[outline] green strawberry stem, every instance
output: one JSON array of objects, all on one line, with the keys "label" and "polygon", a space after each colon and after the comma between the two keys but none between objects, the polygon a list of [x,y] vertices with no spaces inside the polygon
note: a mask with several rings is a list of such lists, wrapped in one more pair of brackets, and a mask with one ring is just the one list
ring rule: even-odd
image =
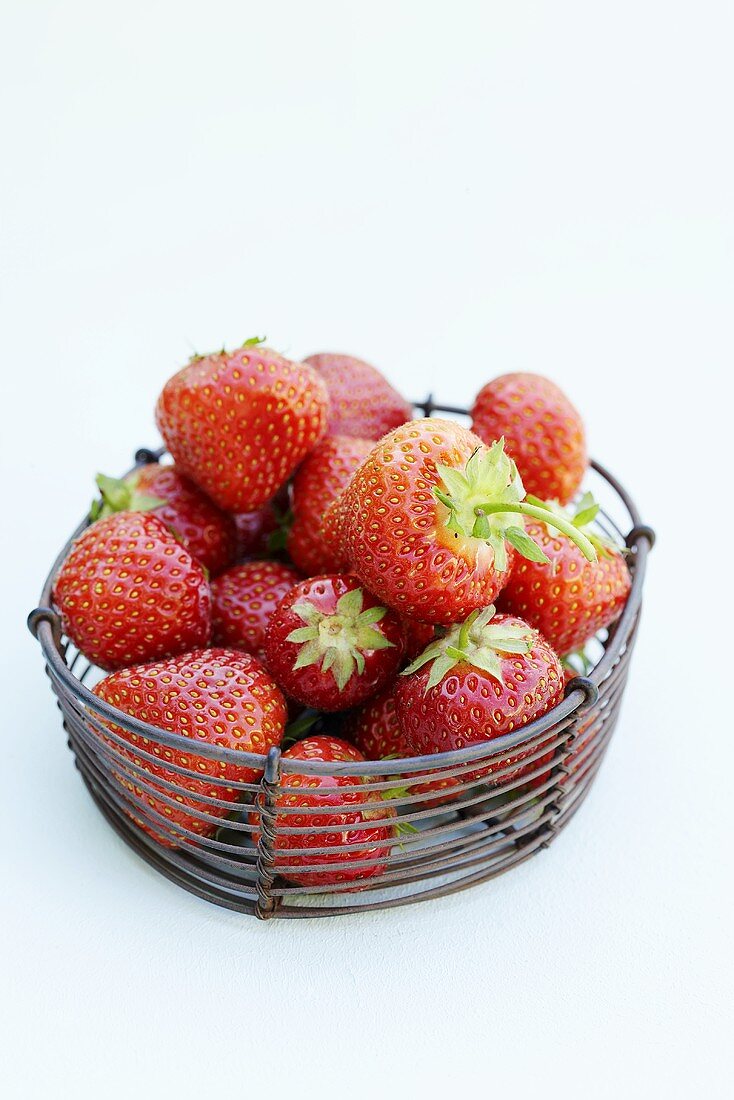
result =
[{"label": "green strawberry stem", "polygon": [[479,614],[480,609],[478,609],[470,614],[461,626],[460,629],[456,648],[461,651],[465,651],[469,642],[471,628]]},{"label": "green strawberry stem", "polygon": [[575,506],[575,512],[571,513],[565,510],[555,500],[543,501],[529,494],[525,498],[526,503],[551,511],[554,515],[569,519],[577,529],[582,529],[600,556],[608,558],[612,557],[614,553],[624,552],[621,548],[615,545],[614,541],[596,529],[592,525],[600,510],[600,506],[595,500],[591,492],[586,491]]},{"label": "green strawberry stem", "polygon": [[525,501],[516,503],[500,501],[484,503],[475,507],[475,512],[477,516],[505,513],[521,514],[540,521],[550,527],[557,529],[574,543],[589,562],[597,562],[597,552],[589,538],[575,525],[549,509],[530,504]]},{"label": "green strawberry stem", "polygon": [[287,725],[281,743],[281,748],[287,746],[294,744],[322,718],[321,712],[317,710],[307,710],[302,715],[295,719]]}]

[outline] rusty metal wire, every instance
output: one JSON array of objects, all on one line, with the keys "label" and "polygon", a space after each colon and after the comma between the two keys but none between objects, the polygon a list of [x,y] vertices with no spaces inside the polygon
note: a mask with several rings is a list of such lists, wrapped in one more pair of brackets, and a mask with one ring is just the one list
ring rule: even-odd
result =
[{"label": "rusty metal wire", "polygon": [[[328,763],[288,759],[276,747],[265,757],[196,742],[196,755],[258,769],[262,779],[255,784],[207,777],[209,785],[235,788],[242,803],[199,793],[185,811],[206,833],[202,836],[167,818],[189,796],[185,780],[196,773],[166,758],[172,749],[191,751],[191,741],[127,716],[92,694],[86,682],[98,674],[62,635],[60,619],[50,604],[53,579],[72,541],[87,524],[83,521],[60,552],[45,583],[40,606],[29,615],[29,627],[39,641],[77,768],[103,816],[133,849],[168,878],[203,899],[262,919],[324,916],[388,908],[455,892],[495,877],[547,847],[577,812],[597,774],[618,717],[638,628],[646,557],[655,540],[623,487],[605,468],[593,461],[594,475],[614,492],[621,515],[599,514],[605,533],[628,546],[632,584],[625,610],[602,642],[601,656],[590,674],[570,681],[564,700],[548,714],[512,734],[460,750],[421,757],[357,763]],[[359,826],[318,823],[325,810],[315,789],[312,807],[282,805],[283,778],[334,775],[353,777],[351,791],[367,796],[361,807],[378,815],[369,822],[370,832],[383,827],[389,836],[387,842],[359,839]],[[321,834],[355,833],[338,851],[349,855],[348,870],[371,877],[322,885],[300,885],[288,879],[303,857],[308,857],[308,873],[335,874],[333,845],[315,843]],[[441,778],[453,780],[445,801],[437,802],[447,792],[417,791],[416,787]],[[466,410],[435,404],[431,397],[417,406],[426,416],[436,412],[464,414]],[[416,831],[392,837],[395,812]],[[141,448],[136,454],[136,464],[158,460],[162,452]],[[152,776],[145,764],[163,765],[171,777]],[[124,734],[137,735],[134,755]],[[278,849],[278,841],[289,839],[287,851]],[[397,797],[381,797],[392,789]]]}]

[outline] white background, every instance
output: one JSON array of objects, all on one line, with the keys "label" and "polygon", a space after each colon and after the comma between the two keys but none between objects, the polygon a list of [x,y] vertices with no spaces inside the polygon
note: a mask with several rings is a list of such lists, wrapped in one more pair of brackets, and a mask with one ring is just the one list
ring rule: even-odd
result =
[{"label": "white background", "polygon": [[[727,2],[370,3],[0,2],[1,334],[3,493],[2,605],[3,1031],[12,1097],[200,1095],[315,1095],[422,1095],[436,1088],[509,1096],[723,1096],[731,1034],[731,404],[733,267],[732,8]],[[547,853],[493,883],[446,900],[360,918],[261,924],[201,903],[158,877],[104,826],[74,770],[36,647],[22,625],[51,559],[90,499],[94,472],[124,470],[136,445],[156,443],[151,411],[162,382],[190,355],[258,333],[294,357],[328,349],[351,351],[380,365],[404,392],[467,403],[482,382],[507,369],[532,369],[555,377],[584,411],[593,449],[629,485],[660,538],[651,560],[644,623],[622,719],[596,788],[571,827]]]}]

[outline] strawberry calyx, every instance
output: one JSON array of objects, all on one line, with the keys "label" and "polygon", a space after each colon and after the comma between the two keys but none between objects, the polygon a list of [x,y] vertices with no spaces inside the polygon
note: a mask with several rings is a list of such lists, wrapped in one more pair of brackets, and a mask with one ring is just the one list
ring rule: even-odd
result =
[{"label": "strawberry calyx", "polygon": [[[222,347],[216,351],[205,354],[194,352],[189,356],[188,363],[194,363],[213,356],[223,356],[228,354],[226,346],[222,344]],[[245,340],[240,346],[242,348],[257,347],[265,344],[267,337],[254,336]]]},{"label": "strawberry calyx", "polygon": [[301,644],[293,669],[319,664],[323,673],[331,672],[338,689],[342,691],[355,672],[361,675],[365,668],[364,653],[394,646],[375,626],[387,613],[385,606],[372,606],[363,610],[364,598],[362,588],[356,588],[342,595],[336,605],[336,613],[326,614],[306,600],[295,603],[290,609],[306,624],[289,632],[285,640]]},{"label": "strawberry calyx", "polygon": [[436,468],[442,484],[433,488],[434,497],[446,510],[445,526],[458,538],[478,540],[488,544],[493,551],[495,567],[501,572],[508,567],[507,542],[528,560],[548,565],[549,560],[541,548],[525,531],[523,516],[538,519],[566,534],[579,548],[588,560],[595,561],[598,553],[589,538],[573,522],[538,503],[528,503],[520,474],[514,461],[504,451],[504,437],[487,447],[478,447],[470,457],[463,471],[439,463]]},{"label": "strawberry calyx", "polygon": [[101,496],[93,501],[90,507],[89,517],[92,522],[118,512],[128,511],[147,512],[167,504],[165,499],[139,492],[137,488],[137,478],[134,473],[129,479],[112,478],[100,473],[95,479]]},{"label": "strawberry calyx", "polygon": [[533,642],[533,630],[525,624],[492,622],[496,612],[495,605],[474,612],[461,624],[453,627],[441,638],[430,644],[400,675],[407,676],[417,671],[427,664],[433,662],[425,688],[426,692],[439,684],[457,664],[466,663],[485,672],[502,684],[503,680],[501,654],[527,654],[531,650]]}]

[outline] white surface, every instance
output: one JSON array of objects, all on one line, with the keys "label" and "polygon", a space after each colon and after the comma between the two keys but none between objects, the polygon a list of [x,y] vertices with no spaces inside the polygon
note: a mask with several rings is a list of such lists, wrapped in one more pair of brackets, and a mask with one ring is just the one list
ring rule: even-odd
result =
[{"label": "white surface", "polygon": [[[3,654],[3,1030],[11,1097],[181,1095],[252,1095],[270,1067],[301,1097],[325,1082],[330,1095],[420,1095],[436,1086],[516,1096],[723,1096],[731,1022],[731,723],[731,659],[730,502],[713,504],[730,471],[733,263],[731,6],[726,3],[230,3],[2,3],[0,37],[3,456]],[[325,349],[349,350],[379,364],[406,393],[468,402],[481,382],[509,368],[533,368],[556,378],[584,410],[594,451],[630,486],[661,539],[651,558],[645,619],[620,727],[587,805],[552,850],[492,884],[440,902],[361,918],[260,925],[199,902],[157,876],[104,826],[73,768],[37,649],[22,625],[53,555],[89,500],[94,471],[121,471],[136,445],[156,442],[151,410],[160,385],[190,353],[260,333],[294,356]]]}]

